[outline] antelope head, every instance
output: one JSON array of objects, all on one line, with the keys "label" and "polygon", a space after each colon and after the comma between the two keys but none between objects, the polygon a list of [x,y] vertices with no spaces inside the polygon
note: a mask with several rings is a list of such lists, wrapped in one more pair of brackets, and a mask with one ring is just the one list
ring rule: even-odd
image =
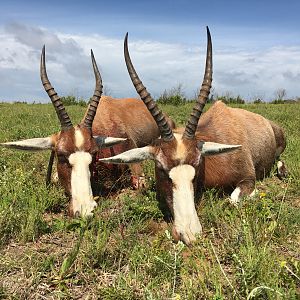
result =
[{"label": "antelope head", "polygon": [[93,210],[97,205],[93,198],[90,180],[90,166],[95,157],[96,152],[102,147],[107,147],[122,142],[127,139],[110,137],[92,136],[92,125],[101,96],[102,92],[102,80],[92,50],[91,53],[92,62],[96,83],[94,93],[86,112],[84,120],[80,124],[73,126],[70,118],[60,98],[55,91],[50,82],[47,75],[45,63],[45,45],[42,51],[40,69],[41,80],[45,90],[50,98],[60,122],[61,127],[61,131],[50,136],[41,138],[35,138],[12,142],[2,143],[0,145],[5,147],[31,151],[51,149],[56,155],[57,159],[57,170],[59,179],[66,192],[70,199],[69,211],[70,215],[81,216],[91,215]]},{"label": "antelope head", "polygon": [[136,163],[148,159],[155,161],[157,195],[166,201],[174,220],[173,235],[176,240],[183,240],[187,245],[195,240],[197,234],[202,233],[201,225],[195,207],[195,193],[201,172],[201,168],[203,161],[203,157],[231,151],[241,146],[238,145],[230,145],[214,143],[209,141],[201,141],[198,136],[197,128],[198,122],[210,92],[212,80],[212,45],[210,33],[207,26],[207,48],[205,72],[197,103],[194,107],[186,126],[184,130],[176,132],[171,130],[164,116],[139,78],[134,68],[129,55],[128,48],[128,34],[126,34],[124,45],[124,51],[125,59],[128,71],[136,90],[152,115],[158,125],[161,134],[160,138],[153,143],[147,146],[130,150],[109,158],[99,160],[110,163]]}]

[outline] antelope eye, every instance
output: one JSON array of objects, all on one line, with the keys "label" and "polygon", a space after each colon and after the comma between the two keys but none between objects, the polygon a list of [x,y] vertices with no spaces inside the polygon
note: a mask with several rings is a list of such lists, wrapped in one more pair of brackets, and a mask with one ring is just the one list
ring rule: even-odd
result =
[{"label": "antelope eye", "polygon": [[164,170],[162,173],[163,174],[162,178],[165,178],[171,180],[170,176],[169,175],[169,171]]},{"label": "antelope eye", "polygon": [[195,168],[197,168],[199,164],[202,160],[203,158],[200,152],[199,153],[195,155],[192,157],[191,157],[190,161],[190,165],[194,167]]},{"label": "antelope eye", "polygon": [[158,162],[157,161],[156,166],[159,172],[161,180],[162,179],[169,179],[169,170],[164,168],[162,164]]},{"label": "antelope eye", "polygon": [[165,171],[165,170],[162,164],[157,160],[156,159],[156,164],[157,168],[163,171]]}]

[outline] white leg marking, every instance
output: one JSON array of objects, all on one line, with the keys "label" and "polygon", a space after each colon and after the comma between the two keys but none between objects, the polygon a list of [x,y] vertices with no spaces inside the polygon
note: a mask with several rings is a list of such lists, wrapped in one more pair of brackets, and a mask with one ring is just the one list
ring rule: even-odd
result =
[{"label": "white leg marking", "polygon": [[[240,201],[240,196],[241,190],[238,186],[232,193],[229,200],[232,204],[237,205]],[[255,189],[250,193],[252,194],[249,194],[249,197],[254,197],[258,191],[259,190]]]},{"label": "white leg marking", "polygon": [[92,214],[93,209],[97,206],[96,202],[93,200],[93,196],[90,181],[90,176],[89,165],[92,161],[92,157],[89,153],[85,152],[75,152],[69,156],[69,161],[72,166],[71,181],[72,205],[74,215],[78,213],[83,216],[93,215]]},{"label": "white leg marking", "polygon": [[255,188],[249,196],[252,197],[254,197],[258,192],[257,188],[256,190]]},{"label": "white leg marking", "polygon": [[238,204],[240,199],[239,198],[240,192],[241,194],[241,190],[238,186],[232,193],[230,197],[230,202],[235,205]]},{"label": "white leg marking", "polygon": [[192,166],[188,165],[179,165],[179,166],[172,168],[169,175],[172,180],[173,184],[173,198],[174,220],[174,226],[177,233],[184,242],[188,244],[196,240],[196,235],[202,233],[202,228],[195,208],[194,199],[194,191],[192,181],[195,175],[195,170]]},{"label": "white leg marking", "polygon": [[277,177],[278,175],[279,179],[283,179],[283,178],[287,177],[288,173],[288,171],[286,167],[284,162],[282,161],[278,161],[277,164]]}]

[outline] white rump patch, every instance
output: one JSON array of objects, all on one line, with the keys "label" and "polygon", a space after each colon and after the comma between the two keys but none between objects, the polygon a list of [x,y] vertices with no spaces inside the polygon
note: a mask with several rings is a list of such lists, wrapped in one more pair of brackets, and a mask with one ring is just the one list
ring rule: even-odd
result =
[{"label": "white rump patch", "polygon": [[75,152],[69,156],[69,162],[72,166],[71,179],[72,206],[74,215],[79,213],[81,216],[85,216],[92,215],[93,210],[97,205],[95,201],[93,200],[93,196],[90,181],[90,175],[89,166],[92,161],[92,157],[89,153],[85,152]]},{"label": "white rump patch", "polygon": [[283,147],[279,147],[276,149],[275,156],[275,157],[279,157],[283,151],[285,149]]},{"label": "white rump patch", "polygon": [[186,244],[190,244],[192,242],[196,240],[196,235],[202,233],[202,228],[195,208],[194,199],[194,190],[193,186],[192,181],[195,175],[195,170],[193,166],[187,165],[179,165],[179,166],[172,168],[168,176],[172,179],[173,185],[173,198],[174,220],[174,226],[176,231],[180,237]]}]

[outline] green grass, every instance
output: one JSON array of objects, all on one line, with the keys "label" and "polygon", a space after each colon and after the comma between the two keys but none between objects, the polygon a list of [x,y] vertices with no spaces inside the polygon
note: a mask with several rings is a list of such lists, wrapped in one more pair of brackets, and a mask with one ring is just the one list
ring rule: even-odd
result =
[{"label": "green grass", "polygon": [[[66,216],[67,201],[61,188],[54,186],[47,190],[44,183],[49,152],[28,153],[0,148],[0,299],[187,299],[300,299],[300,133],[300,105],[255,105],[251,104],[240,106],[260,114],[282,125],[287,134],[288,145],[283,157],[290,171],[289,179],[280,182],[274,175],[256,184],[260,193],[253,199],[246,199],[237,207],[230,206],[226,195],[220,197],[215,190],[207,190],[196,208],[203,227],[203,234],[190,249],[181,243],[175,244],[170,237],[170,226],[164,222],[156,201],[153,177],[153,163],[146,163],[145,167],[150,189],[139,193],[127,190],[112,198],[100,198],[94,218],[88,219],[71,219]],[[48,135],[60,129],[52,105],[0,104],[0,142]],[[179,107],[161,106],[179,125],[184,125],[191,110],[191,103]],[[74,123],[81,121],[85,108],[79,106],[67,106]]]}]

